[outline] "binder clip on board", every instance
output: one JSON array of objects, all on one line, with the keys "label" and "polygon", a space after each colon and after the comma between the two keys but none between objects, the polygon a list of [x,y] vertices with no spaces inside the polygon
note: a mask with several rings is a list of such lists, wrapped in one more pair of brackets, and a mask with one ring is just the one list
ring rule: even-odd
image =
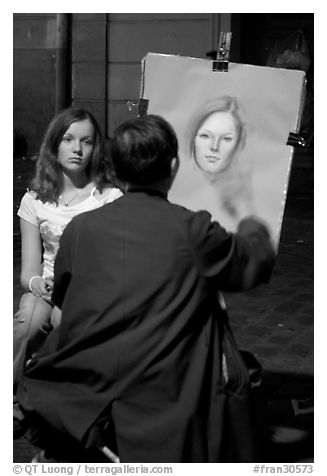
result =
[{"label": "binder clip on board", "polygon": [[290,132],[288,137],[287,144],[288,145],[295,147],[304,147],[306,146],[306,142],[304,138],[298,133],[296,133]]},{"label": "binder clip on board", "polygon": [[213,61],[212,71],[228,72],[228,67],[230,50],[232,34],[231,32],[221,32],[220,35],[218,48],[217,55],[217,59]]}]

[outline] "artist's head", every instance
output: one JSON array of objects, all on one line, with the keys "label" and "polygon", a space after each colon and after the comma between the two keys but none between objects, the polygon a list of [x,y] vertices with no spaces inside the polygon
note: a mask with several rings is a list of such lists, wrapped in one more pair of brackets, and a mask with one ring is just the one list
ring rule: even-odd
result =
[{"label": "artist's head", "polygon": [[236,153],[244,146],[246,134],[245,125],[242,119],[240,108],[235,98],[228,96],[224,96],[205,104],[196,114],[191,123],[189,133],[189,153],[194,159],[199,168],[207,174],[215,176],[227,170],[231,164]]},{"label": "artist's head", "polygon": [[111,156],[112,163],[118,180],[122,182],[137,185],[150,186],[158,182],[172,179],[176,172],[178,165],[178,143],[176,135],[172,127],[166,120],[159,116],[155,115],[146,115],[127,121],[119,126],[116,130],[110,146]]}]

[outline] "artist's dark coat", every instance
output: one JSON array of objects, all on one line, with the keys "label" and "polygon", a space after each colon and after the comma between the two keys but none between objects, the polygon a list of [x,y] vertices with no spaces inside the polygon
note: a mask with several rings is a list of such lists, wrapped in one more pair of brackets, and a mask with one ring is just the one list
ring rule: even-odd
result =
[{"label": "artist's dark coat", "polygon": [[[61,326],[50,335],[46,344],[25,375],[19,393],[21,405],[32,421],[45,422],[60,433],[85,443],[90,428],[104,410],[111,415],[116,434],[118,452],[122,462],[210,462],[233,461],[247,462],[253,460],[247,372],[225,321],[225,314],[218,300],[218,290],[230,291],[247,289],[269,278],[273,264],[273,254],[265,229],[253,220],[244,221],[238,235],[229,234],[216,223],[211,222],[208,212],[193,212],[168,202],[166,198],[157,193],[130,191],[115,202],[74,218],[64,232],[56,262],[53,300],[63,310]],[[222,350],[227,357],[228,383],[222,369]]]}]

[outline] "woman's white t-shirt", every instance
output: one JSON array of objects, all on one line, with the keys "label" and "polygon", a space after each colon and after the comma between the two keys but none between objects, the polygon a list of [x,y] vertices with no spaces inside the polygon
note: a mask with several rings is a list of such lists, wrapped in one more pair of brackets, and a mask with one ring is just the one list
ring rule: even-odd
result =
[{"label": "woman's white t-shirt", "polygon": [[104,192],[103,197],[101,195],[95,196],[96,188],[94,187],[88,197],[80,203],[72,206],[65,206],[53,203],[44,203],[40,200],[36,198],[35,192],[26,192],[22,199],[17,213],[19,217],[34,225],[39,227],[44,249],[43,254],[43,272],[42,277],[53,279],[54,271],[54,262],[59,246],[59,240],[65,228],[72,218],[80,213],[96,209],[119,198],[123,194],[118,188],[114,188],[108,193]]}]

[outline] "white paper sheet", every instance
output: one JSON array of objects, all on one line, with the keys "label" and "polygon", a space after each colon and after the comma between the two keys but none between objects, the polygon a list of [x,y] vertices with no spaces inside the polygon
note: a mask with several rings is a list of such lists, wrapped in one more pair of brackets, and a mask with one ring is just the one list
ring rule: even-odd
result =
[{"label": "white paper sheet", "polygon": [[[177,134],[179,142],[180,168],[169,195],[171,201],[196,211],[202,209],[208,210],[221,225],[234,232],[241,218],[250,214],[258,215],[269,227],[276,247],[278,247],[290,173],[293,147],[286,145],[289,133],[298,131],[305,81],[305,72],[299,71],[230,63],[228,72],[220,72],[212,71],[212,60],[149,53],[144,59],[141,97],[149,101],[148,114],[159,114],[171,123]],[[238,105],[242,113],[243,132],[246,136],[243,149],[235,150],[226,160],[233,164],[227,169],[215,174],[210,179],[210,172],[204,172],[188,150],[190,126],[193,117],[207,104],[226,96],[231,97]],[[231,138],[225,136],[225,126],[217,133],[214,123],[203,123],[201,128],[211,124],[212,137],[218,137],[220,151]],[[229,113],[216,113],[215,119],[226,118]],[[213,160],[222,161],[222,152],[216,152]],[[235,126],[234,135],[239,128]]]}]

